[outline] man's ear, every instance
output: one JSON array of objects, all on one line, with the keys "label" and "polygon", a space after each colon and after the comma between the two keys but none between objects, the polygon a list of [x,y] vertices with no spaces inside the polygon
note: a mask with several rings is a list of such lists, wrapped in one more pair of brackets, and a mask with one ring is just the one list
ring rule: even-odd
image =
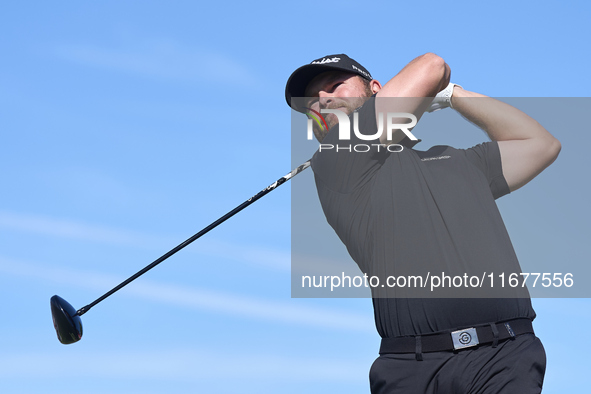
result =
[{"label": "man's ear", "polygon": [[382,86],[379,81],[378,81],[374,79],[370,81],[370,87],[372,91],[374,94],[381,90]]}]

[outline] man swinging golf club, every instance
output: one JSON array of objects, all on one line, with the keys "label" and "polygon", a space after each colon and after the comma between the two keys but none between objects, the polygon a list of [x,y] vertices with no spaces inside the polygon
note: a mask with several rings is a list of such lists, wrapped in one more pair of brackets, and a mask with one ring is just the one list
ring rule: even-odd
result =
[{"label": "man swinging golf club", "polygon": [[[350,133],[348,144],[363,144],[372,148],[358,152],[350,148],[318,150],[311,162],[320,201],[326,218],[363,272],[383,277],[404,272],[409,267],[435,267],[442,271],[466,272],[476,267],[498,272],[519,269],[518,261],[494,200],[525,185],[554,161],[560,150],[560,143],[536,121],[512,106],[450,83],[450,68],[440,56],[428,53],[413,60],[383,86],[359,63],[343,54],[323,57],[299,68],[290,76],[286,88],[287,103],[298,112],[322,116],[323,122],[313,122],[315,137],[325,146],[339,146],[339,111],[348,115],[351,126],[356,122],[361,133]],[[528,296],[431,298],[397,296],[402,293],[372,289],[376,327],[382,339],[379,358],[373,364],[370,373],[371,392],[376,393],[541,393],[545,367],[545,350],[531,327],[535,314]],[[468,149],[437,146],[425,151],[412,149],[418,140],[408,133],[386,134],[386,119],[380,113],[412,114],[418,122],[423,113],[451,107],[487,133],[491,140]],[[383,147],[396,143],[403,148],[392,151]]]}]

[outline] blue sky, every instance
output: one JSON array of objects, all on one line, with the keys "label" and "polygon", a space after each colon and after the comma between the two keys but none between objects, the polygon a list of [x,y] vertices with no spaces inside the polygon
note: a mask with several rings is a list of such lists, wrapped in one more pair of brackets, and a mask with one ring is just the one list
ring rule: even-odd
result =
[{"label": "blue sky", "polygon": [[[588,51],[578,43],[588,39],[591,7],[587,2],[453,2],[261,2],[44,2],[6,3],[0,15],[2,61],[0,65],[0,181],[0,290],[2,305],[0,391],[17,393],[134,393],[193,392],[231,393],[368,392],[367,374],[379,346],[369,299],[290,299],[290,185],[285,185],[84,315],[85,338],[75,345],[63,346],[57,341],[51,322],[48,298],[57,293],[79,309],[189,236],[290,171],[290,111],[283,98],[284,85],[292,70],[322,55],[345,52],[359,61],[384,83],[413,58],[428,51],[441,55],[452,68],[452,80],[470,90],[497,97],[579,97],[585,104],[591,87]],[[589,209],[587,176],[589,129],[582,121],[577,127],[551,129],[564,145],[559,161],[524,189],[498,202],[522,265],[564,268],[567,263],[588,264]],[[591,325],[589,299],[534,299],[536,330],[548,353],[545,393],[586,391],[589,363],[584,354],[590,340],[583,329]],[[443,143],[466,146],[485,137],[478,130],[471,136],[420,135],[426,145]],[[310,170],[299,177],[311,180]]]}]

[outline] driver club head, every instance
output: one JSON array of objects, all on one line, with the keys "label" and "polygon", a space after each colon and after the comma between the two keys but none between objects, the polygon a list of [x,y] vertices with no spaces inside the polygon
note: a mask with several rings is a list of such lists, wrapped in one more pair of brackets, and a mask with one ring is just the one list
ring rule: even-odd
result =
[{"label": "driver club head", "polygon": [[62,344],[70,344],[79,341],[82,337],[82,332],[83,334],[81,319],[76,313],[77,311],[66,301],[62,298],[54,294],[50,301],[53,323],[55,329],[59,340]]}]

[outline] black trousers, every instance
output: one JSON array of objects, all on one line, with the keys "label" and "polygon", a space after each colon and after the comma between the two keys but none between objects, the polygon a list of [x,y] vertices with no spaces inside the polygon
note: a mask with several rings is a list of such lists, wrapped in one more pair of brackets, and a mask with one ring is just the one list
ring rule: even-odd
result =
[{"label": "black trousers", "polygon": [[524,334],[502,342],[494,349],[491,344],[457,351],[422,353],[423,361],[417,361],[414,354],[385,354],[376,359],[370,370],[371,394],[516,394],[532,394],[541,392],[546,365],[546,357],[542,342],[533,334]]}]

